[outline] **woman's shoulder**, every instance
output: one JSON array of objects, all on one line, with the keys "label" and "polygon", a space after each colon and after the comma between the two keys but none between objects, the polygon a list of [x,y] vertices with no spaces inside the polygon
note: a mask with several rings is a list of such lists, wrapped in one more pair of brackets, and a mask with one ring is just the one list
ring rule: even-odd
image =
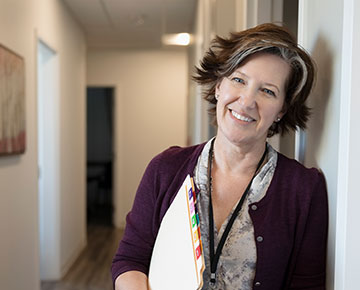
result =
[{"label": "woman's shoulder", "polygon": [[280,153],[278,153],[278,166],[280,166],[280,168],[285,167],[285,168],[294,170],[295,172],[299,172],[303,174],[309,174],[311,175],[316,174],[320,172],[318,168],[312,167],[311,168],[307,167],[301,163],[294,159],[288,157]]},{"label": "woman's shoulder", "polygon": [[325,183],[324,177],[321,171],[317,168],[313,167],[309,168],[305,166],[296,160],[295,159],[291,159],[280,153],[278,153],[278,160],[277,164],[278,178],[288,182],[292,184],[296,184],[300,187],[304,186],[307,187],[311,187],[316,186],[320,183]]}]

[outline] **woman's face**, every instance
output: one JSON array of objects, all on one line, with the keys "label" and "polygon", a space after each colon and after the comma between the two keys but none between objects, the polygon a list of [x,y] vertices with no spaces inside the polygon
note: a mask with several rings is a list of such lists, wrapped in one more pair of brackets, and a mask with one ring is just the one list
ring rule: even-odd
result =
[{"label": "woman's face", "polygon": [[218,137],[224,137],[230,142],[238,145],[245,144],[253,145],[257,142],[265,142],[268,134],[268,130],[275,120],[282,117],[284,113],[283,108],[285,97],[285,84],[290,72],[290,65],[278,56],[266,53],[258,53],[251,56],[236,70],[228,77],[223,78],[216,87],[216,92],[218,99],[216,113],[218,128]]}]

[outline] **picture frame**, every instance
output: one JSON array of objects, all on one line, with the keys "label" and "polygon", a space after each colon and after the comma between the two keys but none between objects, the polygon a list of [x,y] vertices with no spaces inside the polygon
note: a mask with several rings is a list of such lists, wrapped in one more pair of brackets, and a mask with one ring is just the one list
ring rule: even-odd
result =
[{"label": "picture frame", "polygon": [[26,148],[25,106],[25,67],[24,58],[14,52],[0,43],[0,156],[6,155],[21,154],[25,152]]}]

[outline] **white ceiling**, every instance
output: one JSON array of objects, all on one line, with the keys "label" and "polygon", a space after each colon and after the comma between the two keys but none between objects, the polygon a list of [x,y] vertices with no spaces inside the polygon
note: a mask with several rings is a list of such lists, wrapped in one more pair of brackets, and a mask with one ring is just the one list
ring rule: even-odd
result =
[{"label": "white ceiling", "polygon": [[135,48],[142,48],[161,47],[161,36],[165,33],[170,33],[191,32],[197,4],[197,0],[63,0],[86,33],[87,42],[89,47]]}]

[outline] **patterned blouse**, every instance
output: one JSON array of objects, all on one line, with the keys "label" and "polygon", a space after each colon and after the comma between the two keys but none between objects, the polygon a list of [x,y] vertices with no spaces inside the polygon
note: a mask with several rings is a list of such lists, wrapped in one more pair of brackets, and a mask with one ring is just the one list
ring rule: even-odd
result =
[{"label": "patterned blouse", "polygon": [[[210,270],[209,247],[209,214],[208,210],[209,206],[208,181],[207,172],[209,152],[211,139],[205,146],[199,158],[196,166],[194,170],[194,181],[197,187],[200,191],[197,201],[197,205],[199,213],[201,234],[204,251],[205,265],[206,267],[203,276],[204,281],[203,290],[211,289],[224,290],[236,289],[247,290],[252,288],[256,267],[256,245],[254,237],[254,230],[252,222],[247,209],[249,204],[260,201],[264,197],[272,179],[277,163],[277,152],[267,143],[268,151],[267,162],[261,169],[254,179],[246,199],[231,229],[224,246],[217,266],[216,281],[215,285],[210,285]],[[236,204],[218,232],[214,224],[215,249],[236,206]]]}]

